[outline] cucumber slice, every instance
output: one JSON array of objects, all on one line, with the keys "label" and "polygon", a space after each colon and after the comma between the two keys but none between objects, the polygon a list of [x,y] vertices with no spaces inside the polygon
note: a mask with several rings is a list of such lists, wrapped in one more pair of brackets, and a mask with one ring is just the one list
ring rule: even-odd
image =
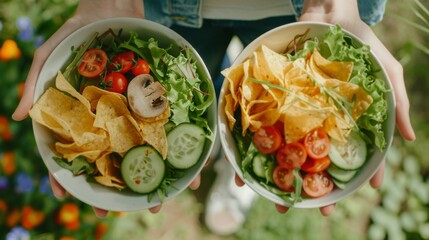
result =
[{"label": "cucumber slice", "polygon": [[167,135],[175,126],[176,125],[172,122],[171,121],[167,122],[165,125],[164,123],[164,128]]},{"label": "cucumber slice", "polygon": [[337,167],[331,164],[326,170],[327,173],[334,179],[340,182],[344,183],[348,182],[356,175],[357,171],[358,170],[346,170],[340,169]]},{"label": "cucumber slice", "polygon": [[346,183],[341,182],[336,180],[337,179],[332,179],[334,183],[338,188],[343,190],[344,189],[346,188]]},{"label": "cucumber slice", "polygon": [[139,193],[149,193],[155,190],[162,182],[164,178],[166,167],[164,161],[161,156],[153,147],[146,145],[141,145],[133,148],[128,151],[125,155],[122,161],[121,166],[121,174],[124,181],[127,186],[133,191]]},{"label": "cucumber slice", "polygon": [[261,153],[257,153],[253,159],[252,165],[253,171],[257,177],[266,178],[265,171],[265,165],[267,160],[267,156]]},{"label": "cucumber slice", "polygon": [[351,132],[347,140],[346,144],[340,143],[334,140],[331,140],[330,151],[329,155],[332,164],[341,169],[346,170],[356,170],[360,168],[365,163],[367,155],[367,147],[365,141],[360,137],[358,133]]},{"label": "cucumber slice", "polygon": [[167,136],[168,148],[167,156],[167,160],[174,168],[181,169],[186,169],[191,167],[197,163],[203,153],[206,137],[205,131],[197,125],[189,123],[183,123],[178,125],[169,132]]}]

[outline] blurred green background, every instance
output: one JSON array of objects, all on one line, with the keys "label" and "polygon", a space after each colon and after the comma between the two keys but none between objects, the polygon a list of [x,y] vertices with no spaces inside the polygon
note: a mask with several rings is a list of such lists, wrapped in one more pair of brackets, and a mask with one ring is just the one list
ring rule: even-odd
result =
[{"label": "blurred green background", "polygon": [[45,167],[37,151],[32,133],[31,120],[27,119],[21,122],[12,121],[11,116],[21,96],[23,85],[36,48],[52,35],[75,10],[77,0],[24,0],[20,1],[0,0],[0,199],[0,239],[187,239],[362,239],[429,239],[429,158],[426,150],[429,145],[429,109],[427,97],[429,90],[429,0],[388,1],[384,21],[372,28],[393,54],[404,66],[405,78],[411,105],[411,117],[418,139],[414,142],[406,142],[397,134],[393,146],[388,155],[384,182],[381,189],[375,191],[367,184],[350,197],[338,203],[335,212],[330,217],[323,217],[317,209],[308,210],[292,209],[286,214],[278,214],[272,203],[260,198],[256,200],[242,229],[231,236],[217,236],[209,232],[203,223],[204,198],[214,173],[208,168],[203,171],[203,183],[198,191],[186,191],[173,200],[165,203],[160,213],[152,214],[147,211],[128,213],[111,213],[104,219],[96,219],[90,207],[70,197],[60,200],[53,198]]}]

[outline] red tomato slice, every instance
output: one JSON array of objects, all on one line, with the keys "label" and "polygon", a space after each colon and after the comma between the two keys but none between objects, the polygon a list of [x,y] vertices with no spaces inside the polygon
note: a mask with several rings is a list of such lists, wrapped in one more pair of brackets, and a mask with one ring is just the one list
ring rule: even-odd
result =
[{"label": "red tomato slice", "polygon": [[286,192],[293,192],[294,190],[294,184],[293,186],[294,180],[293,169],[286,168],[282,166],[278,166],[274,169],[273,174],[273,180],[276,186],[282,190]]},{"label": "red tomato slice", "polygon": [[275,152],[281,146],[282,142],[282,136],[278,129],[273,126],[264,126],[257,130],[254,135],[253,140],[256,147],[259,151],[265,154],[270,154]]},{"label": "red tomato slice", "polygon": [[103,50],[99,49],[90,49],[86,51],[82,57],[82,61],[78,67],[78,73],[85,77],[92,78],[99,76],[104,70],[107,62],[107,56],[105,52]]},{"label": "red tomato slice", "polygon": [[329,157],[327,156],[324,157],[319,159],[307,158],[307,159],[303,165],[301,167],[302,170],[309,173],[314,173],[323,171],[327,168],[328,168],[331,162]]},{"label": "red tomato slice", "polygon": [[142,74],[148,74],[150,72],[150,68],[148,62],[142,59],[139,59],[137,62],[135,67],[133,69],[132,67],[132,72],[134,75],[135,76]]},{"label": "red tomato slice", "polygon": [[121,93],[121,94],[125,92],[127,88],[128,84],[128,82],[126,78],[122,73],[117,72],[114,72],[107,74],[103,81],[101,85],[101,87],[109,91],[114,92]]},{"label": "red tomato slice", "polygon": [[283,146],[277,151],[276,155],[276,159],[279,165],[283,166],[290,169],[295,169],[293,168],[300,167],[305,162],[307,158],[307,154],[305,148],[302,144],[298,142],[293,142],[295,143],[290,143]]},{"label": "red tomato slice", "polygon": [[309,196],[314,198],[321,197],[329,193],[333,190],[334,184],[330,177],[324,172],[319,172],[317,173],[308,173],[308,174],[304,176],[303,183],[303,189],[305,193]]},{"label": "red tomato slice", "polygon": [[274,123],[274,127],[275,127],[279,130],[282,135],[283,136],[285,132],[284,131],[284,123],[281,121],[276,121],[275,125]]},{"label": "red tomato slice", "polygon": [[307,154],[311,157],[317,159],[322,158],[328,155],[330,150],[330,141],[328,136],[326,132],[321,128],[317,128],[307,133],[304,139],[304,145],[307,151]]},{"label": "red tomato slice", "polygon": [[127,52],[122,52],[116,55],[111,61],[111,63],[109,67],[109,71],[113,71],[122,73],[126,73],[127,72],[133,67],[134,63],[134,56],[135,58],[134,52],[130,51],[125,51]]}]

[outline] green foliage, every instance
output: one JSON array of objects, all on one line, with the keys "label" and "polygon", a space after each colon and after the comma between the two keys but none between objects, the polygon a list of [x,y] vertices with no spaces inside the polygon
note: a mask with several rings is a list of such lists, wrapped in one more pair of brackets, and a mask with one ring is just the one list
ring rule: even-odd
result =
[{"label": "green foliage", "polygon": [[428,231],[429,221],[429,212],[427,207],[429,203],[429,182],[428,177],[423,174],[424,169],[421,165],[422,158],[414,154],[403,144],[397,142],[394,148],[392,148],[387,157],[387,166],[385,172],[385,179],[381,191],[382,197],[380,206],[374,209],[371,215],[371,222],[368,233],[370,239],[429,239]]}]

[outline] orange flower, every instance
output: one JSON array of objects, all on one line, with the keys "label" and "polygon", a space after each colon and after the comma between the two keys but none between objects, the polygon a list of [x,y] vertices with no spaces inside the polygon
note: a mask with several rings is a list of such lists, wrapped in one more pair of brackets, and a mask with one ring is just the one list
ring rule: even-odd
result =
[{"label": "orange flower", "polygon": [[75,238],[70,236],[63,236],[58,239],[60,240],[75,240]]},{"label": "orange flower", "polygon": [[11,151],[7,151],[9,152],[4,152],[0,160],[0,166],[2,167],[4,175],[10,175],[15,172],[16,168],[15,160],[15,156],[13,152]]},{"label": "orange flower", "polygon": [[102,238],[108,230],[108,225],[106,223],[100,222],[96,225],[95,234],[95,239],[102,239]]},{"label": "orange flower", "polygon": [[7,215],[6,224],[9,228],[12,228],[17,225],[21,217],[21,213],[20,213],[19,209],[15,208]]},{"label": "orange flower", "polygon": [[26,205],[28,206],[24,206],[22,213],[21,225],[25,228],[30,230],[36,227],[44,221],[45,217],[45,216],[44,212],[35,210],[30,206]]},{"label": "orange flower", "polygon": [[6,116],[0,115],[0,137],[7,141],[11,140],[12,138],[12,134],[9,125],[9,121]]},{"label": "orange flower", "polygon": [[59,224],[63,224],[68,230],[75,230],[79,228],[80,227],[79,214],[79,209],[77,205],[73,203],[65,203],[61,208],[58,213],[57,217],[57,221]]},{"label": "orange flower", "polygon": [[6,202],[2,199],[0,199],[0,212],[6,213],[8,209],[8,206]]},{"label": "orange flower", "polygon": [[13,40],[9,39],[4,41],[0,49],[0,60],[7,61],[15,59],[19,59],[21,56],[21,51],[18,47],[17,43]]},{"label": "orange flower", "polygon": [[78,229],[79,229],[80,225],[80,223],[79,219],[74,220],[76,221],[69,222],[64,225],[66,229],[68,229],[70,231],[74,231]]}]

